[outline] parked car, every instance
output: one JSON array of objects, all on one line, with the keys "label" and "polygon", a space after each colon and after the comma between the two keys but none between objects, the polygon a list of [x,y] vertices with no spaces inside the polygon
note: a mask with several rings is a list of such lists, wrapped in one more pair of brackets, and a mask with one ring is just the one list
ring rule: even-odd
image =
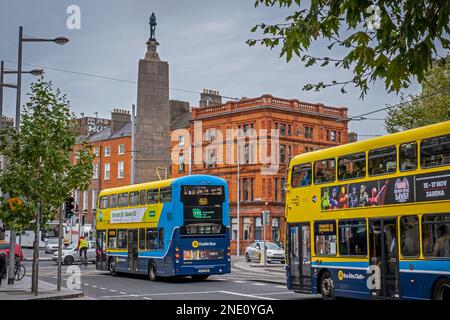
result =
[{"label": "parked car", "polygon": [[[72,246],[67,247],[62,250],[62,263],[68,265],[70,265],[76,262],[81,262],[81,259],[77,247],[72,245]],[[88,247],[87,254],[87,258],[88,262],[96,263],[94,262],[96,261],[95,242],[93,241],[88,241],[89,249]],[[58,252],[54,252],[52,256],[52,260],[57,263],[58,259]]]},{"label": "parked car", "polygon": [[[4,252],[8,255],[6,256],[9,257],[10,247],[10,243],[5,242],[1,242],[3,243],[0,243],[0,252]],[[20,261],[23,261],[24,259],[24,255],[22,250],[20,249],[18,244],[16,242],[15,247],[15,253],[16,259],[20,259]]]},{"label": "parked car", "polygon": [[[274,261],[278,261],[285,264],[285,256],[284,251],[281,247],[276,244],[272,242],[266,242],[267,254],[267,262],[270,263]],[[246,261],[249,262],[252,260],[260,261],[264,243],[263,241],[256,241],[246,248],[245,255]]]},{"label": "parked car", "polygon": [[49,238],[47,241],[45,248],[45,253],[50,254],[54,253],[54,252],[58,251],[59,247],[59,239],[57,238]]}]

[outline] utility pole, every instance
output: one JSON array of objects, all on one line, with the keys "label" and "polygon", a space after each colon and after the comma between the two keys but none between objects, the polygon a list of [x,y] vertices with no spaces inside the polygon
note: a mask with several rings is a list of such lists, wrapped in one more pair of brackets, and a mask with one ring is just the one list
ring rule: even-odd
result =
[{"label": "utility pole", "polygon": [[4,63],[3,59],[0,63],[0,130],[1,129],[3,125],[3,87],[1,84],[3,84],[4,80]]},{"label": "utility pole", "polygon": [[32,291],[34,292],[35,296],[38,296],[38,283],[39,261],[39,234],[42,217],[42,203],[41,201],[38,205],[38,215],[36,221],[35,235],[34,246],[34,268],[33,273],[34,277],[33,278]]},{"label": "utility pole", "polygon": [[132,130],[132,136],[131,155],[131,184],[134,184],[135,182],[135,132],[135,104],[132,104],[131,120]]},{"label": "utility pole", "polygon": [[238,150],[237,169],[237,256],[240,256],[240,156],[239,152]]},{"label": "utility pole", "polygon": [[57,280],[57,291],[61,291],[62,273],[62,256],[63,236],[63,215],[65,215],[65,203],[64,201],[61,205],[59,219],[59,225],[58,230],[59,228],[58,235],[58,261]]}]

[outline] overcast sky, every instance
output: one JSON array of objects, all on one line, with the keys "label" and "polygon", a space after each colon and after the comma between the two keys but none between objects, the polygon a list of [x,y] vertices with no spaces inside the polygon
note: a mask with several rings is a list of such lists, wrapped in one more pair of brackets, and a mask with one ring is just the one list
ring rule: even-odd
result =
[{"label": "overcast sky", "polygon": [[[46,69],[46,78],[53,81],[70,99],[72,110],[79,116],[81,112],[91,116],[97,110],[100,117],[109,117],[113,108],[129,108],[136,100],[136,85],[128,81],[137,81],[138,60],[144,57],[149,33],[148,19],[151,13],[155,12],[158,24],[156,32],[160,58],[170,63],[170,98],[188,101],[194,106],[198,105],[199,95],[175,90],[182,89],[200,92],[204,88],[219,90],[222,95],[232,97],[255,97],[267,93],[279,97],[336,106],[348,106],[350,115],[356,115],[396,103],[401,99],[396,93],[387,94],[382,82],[373,86],[364,100],[360,100],[359,91],[350,87],[347,94],[341,94],[338,87],[318,92],[301,91],[304,84],[312,82],[350,79],[352,74],[332,67],[315,67],[305,68],[299,60],[288,63],[279,57],[279,51],[260,47],[248,47],[244,41],[255,36],[249,31],[255,24],[261,22],[272,23],[281,22],[289,13],[287,9],[271,8],[254,8],[254,0],[70,0],[0,0],[0,59],[7,60],[6,67],[16,68],[18,28],[22,24],[25,36],[46,37],[67,36],[71,41],[62,47],[51,43],[24,43],[23,63],[64,69],[122,79],[128,82],[109,80]],[[383,121],[367,121],[349,123],[350,130],[355,131],[363,138],[367,135],[384,134]],[[65,24],[69,15],[65,12],[69,5],[78,5],[81,10],[81,30],[69,30]],[[4,113],[8,116],[14,116],[15,90],[5,88]],[[312,48],[311,55],[330,55],[324,43],[319,43]],[[32,76],[24,75],[22,102],[26,102]],[[419,93],[420,86],[414,83],[405,93]],[[5,82],[15,83],[15,77],[8,75]],[[376,113],[373,118],[383,118],[385,113]],[[25,64],[24,69],[34,68]]]}]

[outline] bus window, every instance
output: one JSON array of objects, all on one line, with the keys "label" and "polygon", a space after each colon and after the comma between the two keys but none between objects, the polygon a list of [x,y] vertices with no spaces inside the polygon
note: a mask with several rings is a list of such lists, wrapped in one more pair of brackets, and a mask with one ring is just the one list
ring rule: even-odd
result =
[{"label": "bus window", "polygon": [[355,220],[343,220],[339,221],[339,251],[340,255],[353,256],[367,256],[367,232],[365,219],[357,219]]},{"label": "bus window", "polygon": [[421,166],[425,168],[447,165],[450,165],[450,135],[445,135],[447,136],[442,136],[424,140],[422,140],[420,149],[421,155]]},{"label": "bus window", "polygon": [[339,157],[338,162],[338,176],[339,180],[344,180],[357,178],[361,178],[366,176],[366,156],[364,152],[360,153]]},{"label": "bus window", "polygon": [[293,188],[299,187],[302,186],[307,186],[311,185],[312,176],[312,172],[311,165],[310,163],[306,164],[303,164],[294,166],[292,170],[291,184]]},{"label": "bus window", "polygon": [[315,222],[315,231],[314,229],[315,237],[315,251],[316,255],[336,255],[336,223],[333,219],[328,221],[319,221]]},{"label": "bus window", "polygon": [[314,178],[314,183],[319,184],[319,183],[334,182],[335,180],[336,173],[335,166],[335,159],[333,158],[334,159],[329,159],[317,161],[314,164],[314,169],[315,173]]},{"label": "bus window", "polygon": [[158,203],[159,194],[158,189],[149,189],[147,195],[147,203],[149,204],[153,204]]},{"label": "bus window", "polygon": [[116,230],[108,230],[108,248],[112,249],[116,249],[117,245],[117,243]]},{"label": "bus window", "polygon": [[380,175],[384,174],[395,173],[397,168],[396,161],[396,146],[391,146],[369,151],[369,175],[373,176],[374,175]]},{"label": "bus window", "polygon": [[146,243],[145,234],[146,236],[145,230],[144,228],[140,228],[139,231],[139,250],[145,250]]},{"label": "bus window", "polygon": [[146,232],[146,249],[149,250],[156,250],[157,248],[157,239],[158,235],[157,230],[156,228],[148,228]]},{"label": "bus window", "polygon": [[108,208],[108,196],[102,196],[100,199],[100,209],[104,209]]},{"label": "bus window", "polygon": [[140,190],[140,205],[145,205],[146,203],[146,190],[142,190],[141,192]]},{"label": "bus window", "polygon": [[171,202],[172,198],[172,189],[171,187],[167,187],[165,188],[161,188],[160,191],[160,202]]},{"label": "bus window", "polygon": [[164,250],[164,230],[163,228],[159,228],[159,236],[158,234],[159,242],[159,250]]},{"label": "bus window", "polygon": [[[118,237],[117,244],[117,248],[120,249],[126,249],[127,247],[127,229],[119,229],[117,232]],[[119,198],[120,200],[120,195]]]},{"label": "bus window", "polygon": [[130,192],[129,199],[129,205],[131,206],[135,206],[139,205],[139,192],[135,191],[137,192]]},{"label": "bus window", "polygon": [[418,257],[420,253],[419,236],[419,222],[417,216],[403,216],[400,218],[401,238],[401,244],[400,242],[401,252],[402,256],[407,257]]},{"label": "bus window", "polygon": [[450,214],[444,215],[427,215],[423,217],[422,226],[422,238],[423,252],[424,256],[429,257],[436,257],[440,258],[443,257],[450,258]]},{"label": "bus window", "polygon": [[410,142],[412,143],[407,143],[400,145],[399,149],[400,165],[400,170],[402,171],[406,171],[413,170],[417,169],[417,143],[415,142]]},{"label": "bus window", "polygon": [[128,202],[129,194],[127,193],[123,193],[119,194],[119,207],[124,207],[128,206]]},{"label": "bus window", "polygon": [[109,208],[116,208],[117,206],[117,194],[113,194],[115,195],[110,195],[109,198]]}]

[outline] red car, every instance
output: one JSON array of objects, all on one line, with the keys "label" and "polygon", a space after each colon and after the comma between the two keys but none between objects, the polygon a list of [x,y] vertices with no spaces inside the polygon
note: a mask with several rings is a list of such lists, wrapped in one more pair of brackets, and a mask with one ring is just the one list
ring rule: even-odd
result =
[{"label": "red car", "polygon": [[[0,252],[4,252],[8,255],[6,256],[9,257],[10,248],[10,244],[8,243],[0,243]],[[19,257],[20,257],[20,261],[23,261],[24,259],[24,255],[22,250],[20,250],[19,246],[16,242],[15,247],[15,254],[16,258]]]}]

